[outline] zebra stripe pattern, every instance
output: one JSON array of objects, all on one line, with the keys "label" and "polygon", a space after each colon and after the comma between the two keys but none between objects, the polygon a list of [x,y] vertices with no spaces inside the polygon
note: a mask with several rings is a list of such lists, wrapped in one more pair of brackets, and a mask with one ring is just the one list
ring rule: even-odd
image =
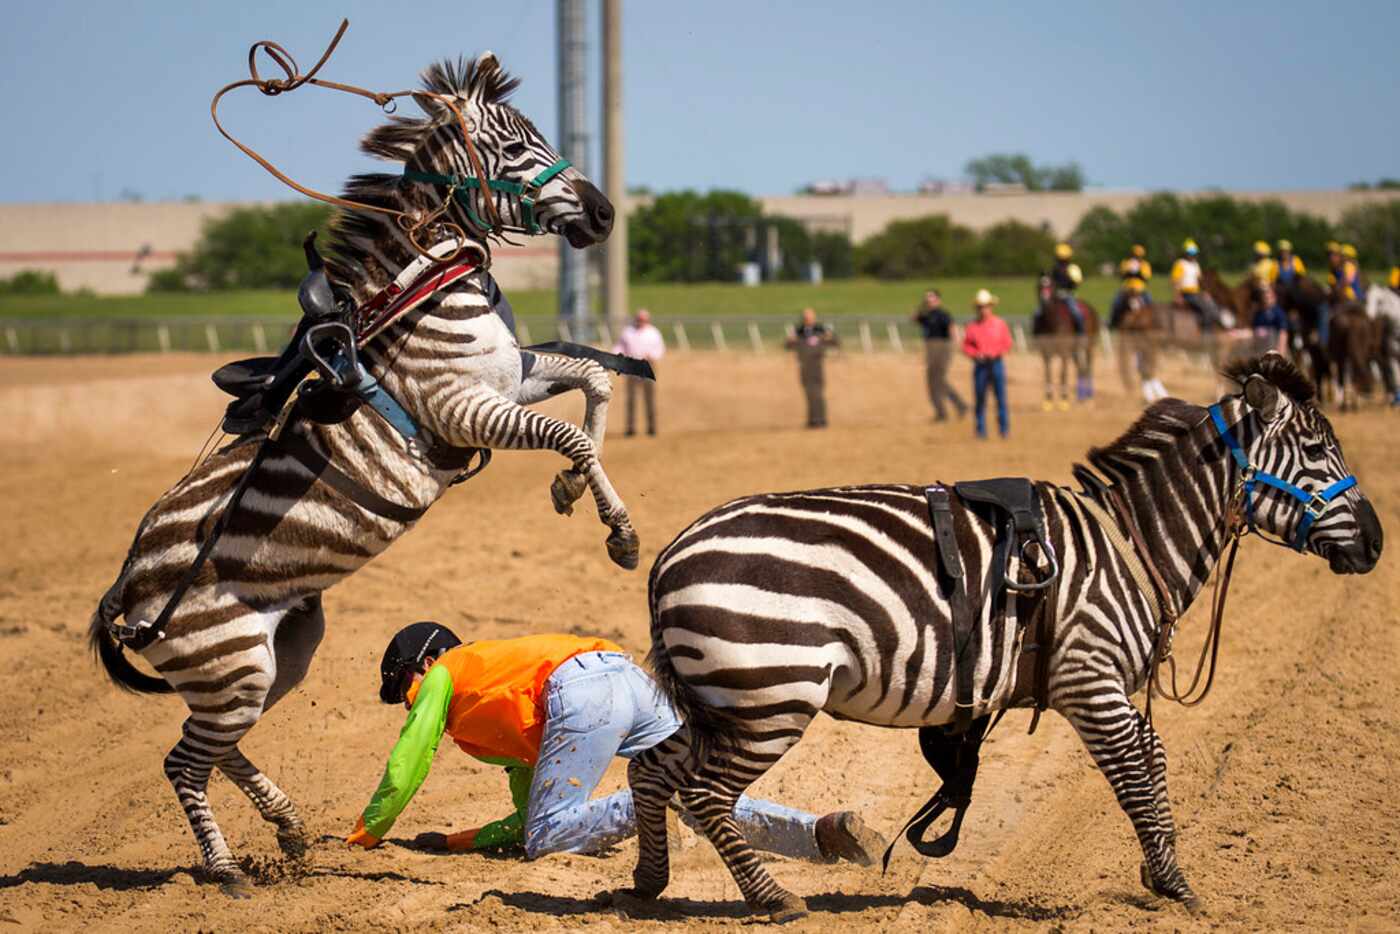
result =
[{"label": "zebra stripe pattern", "polygon": [[[888,484],[751,496],[719,507],[687,528],[659,556],[650,575],[652,667],[687,722],[677,734],[634,760],[629,770],[642,843],[635,875],[635,894],[654,898],[668,883],[665,804],[677,791],[721,854],[750,906],[786,919],[805,910],[801,899],[783,889],[762,866],[730,817],[736,798],[796,743],[817,713],[891,728],[946,724],[954,720],[955,692],[951,605],[934,576],[938,557],[923,487]],[[1177,863],[1162,740],[1128,699],[1145,685],[1158,631],[1156,599],[1144,592],[1098,517],[1113,514],[1102,487],[1091,483],[1082,491],[1038,483],[1048,537],[1062,568],[1054,612],[1055,635],[1049,662],[1049,704],[1072,723],[1133,823],[1144,853],[1143,881],[1155,892],[1194,904],[1195,897]],[[1120,440],[1090,453],[1090,463],[1121,492],[1175,603],[1184,610],[1199,593],[1227,542],[1226,514],[1239,490],[1239,474],[1204,409],[1174,399],[1155,403]],[[1330,425],[1311,403],[1311,387],[1276,355],[1242,364],[1230,373],[1246,391],[1221,403],[1256,466],[1316,490],[1349,473]],[[976,600],[982,652],[975,660],[975,717],[1007,707],[1017,699],[1016,669],[1025,633],[1016,598]],[[1327,558],[1336,572],[1367,572],[1379,556],[1381,531],[1375,511],[1355,487],[1329,504],[1308,540],[1308,550]],[[970,594],[985,594],[995,530],[970,511],[955,507],[956,539]],[[1260,529],[1287,538],[1303,516],[1297,501],[1265,494],[1255,508]]]},{"label": "zebra stripe pattern", "polygon": [[[303,823],[289,797],[240,752],[238,744],[251,726],[303,679],[324,632],[320,593],[365,565],[407,530],[408,524],[371,513],[316,478],[301,462],[277,448],[265,457],[233,518],[160,638],[142,652],[161,679],[141,674],[124,658],[113,631],[115,621],[156,620],[263,439],[245,436],[209,457],[157,501],[143,520],[118,578],[92,618],[91,641],[114,680],[127,689],[180,693],[191,713],[164,766],[194,832],[206,872],[233,894],[246,894],[248,885],[220,831],[205,796],[209,775],[217,767],[247,795],[292,856],[305,850]],[[592,493],[615,562],[635,567],[638,541],[625,508],[599,463],[611,386],[606,370],[592,361],[538,353],[527,376],[514,333],[492,310],[499,293],[484,270],[456,280],[378,334],[362,349],[361,360],[422,427],[451,446],[556,451],[569,462],[550,488],[554,508],[567,513],[586,490]],[[366,406],[337,426],[298,422],[288,427],[358,484],[410,509],[425,509],[442,496],[455,476],[417,457],[393,428]],[[427,89],[457,97],[474,128],[474,139],[492,177],[528,181],[559,156],[506,99],[516,84],[489,53],[473,62],[434,66],[423,75]],[[419,256],[397,224],[378,214],[342,214],[336,221],[332,279],[362,305]],[[456,124],[433,102],[425,120],[396,119],[364,140],[366,151],[437,172],[463,172],[467,157]],[[562,234],[578,247],[602,241],[611,228],[611,208],[598,190],[572,168],[547,183],[535,214],[545,229]],[[438,203],[428,186],[406,186],[398,174],[357,176],[348,185],[349,198],[414,211],[431,211]],[[587,410],[581,428],[523,407],[573,388],[584,392]],[[519,220],[520,205],[500,195],[501,216]],[[468,233],[474,230],[460,205],[451,216]],[[479,237],[467,245],[489,259],[489,243]]]}]

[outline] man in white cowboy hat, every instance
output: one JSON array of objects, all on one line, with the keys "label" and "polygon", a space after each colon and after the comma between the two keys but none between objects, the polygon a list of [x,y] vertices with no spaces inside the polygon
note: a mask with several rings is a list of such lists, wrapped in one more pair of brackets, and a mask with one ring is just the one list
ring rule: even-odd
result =
[{"label": "man in white cowboy hat", "polygon": [[997,398],[999,432],[1004,439],[1009,433],[1009,417],[1007,405],[1005,371],[1003,357],[1012,348],[1012,338],[1006,322],[994,313],[999,299],[983,287],[976,294],[973,302],[978,317],[966,326],[962,347],[964,353],[972,359],[974,366],[974,397],[976,434],[980,438],[986,438],[985,402],[988,388],[993,389]]}]

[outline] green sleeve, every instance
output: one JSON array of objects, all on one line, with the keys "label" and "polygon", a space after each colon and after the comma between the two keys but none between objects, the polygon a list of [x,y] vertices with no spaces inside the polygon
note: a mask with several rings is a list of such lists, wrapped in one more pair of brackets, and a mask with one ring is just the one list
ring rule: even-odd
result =
[{"label": "green sleeve", "polygon": [[453,693],[452,677],[445,666],[432,667],[421,683],[406,723],[392,752],[382,779],[363,815],[365,829],[371,834],[382,839],[424,781],[445,728],[448,709]]},{"label": "green sleeve", "polygon": [[510,790],[516,812],[508,817],[484,825],[478,832],[472,848],[479,849],[521,845],[523,841],[523,830],[527,815],[529,792],[535,770],[527,766],[513,766],[507,768]]}]

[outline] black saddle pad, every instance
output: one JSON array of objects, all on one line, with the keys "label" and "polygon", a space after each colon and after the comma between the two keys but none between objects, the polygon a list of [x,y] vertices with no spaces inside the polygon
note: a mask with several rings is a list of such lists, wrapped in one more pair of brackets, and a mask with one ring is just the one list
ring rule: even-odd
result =
[{"label": "black saddle pad", "polygon": [[1011,517],[1014,531],[1019,534],[1042,534],[1039,499],[1032,482],[1026,478],[994,478],[985,480],[957,482],[954,488],[959,497],[969,504],[983,504]]}]

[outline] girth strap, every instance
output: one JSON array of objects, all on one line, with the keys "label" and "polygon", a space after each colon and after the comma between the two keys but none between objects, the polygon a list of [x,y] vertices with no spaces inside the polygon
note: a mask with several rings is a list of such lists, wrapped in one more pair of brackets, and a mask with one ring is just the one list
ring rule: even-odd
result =
[{"label": "girth strap", "polygon": [[974,678],[977,659],[978,609],[969,598],[967,578],[963,571],[955,534],[950,491],[946,486],[935,484],[925,489],[935,539],[941,565],[951,581],[950,603],[954,641],[953,660],[956,696],[953,729],[957,732],[965,732],[971,723],[974,704]]},{"label": "girth strap", "polygon": [[321,452],[315,449],[301,432],[289,431],[278,440],[277,446],[313,474],[317,479],[338,492],[368,512],[389,520],[407,524],[417,521],[426,512],[426,508],[406,507],[388,500],[352,479],[341,471]]}]

